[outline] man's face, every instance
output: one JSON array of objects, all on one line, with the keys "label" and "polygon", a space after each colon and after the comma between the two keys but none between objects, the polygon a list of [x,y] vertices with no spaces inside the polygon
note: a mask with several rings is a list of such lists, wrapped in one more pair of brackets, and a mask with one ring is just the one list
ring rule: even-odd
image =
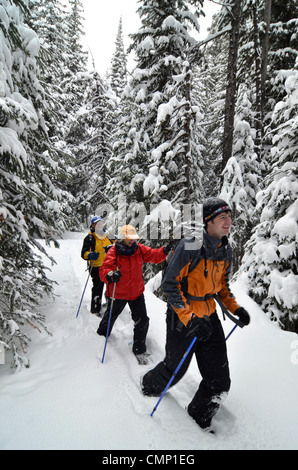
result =
[{"label": "man's face", "polygon": [[220,239],[224,236],[227,236],[229,233],[231,225],[231,213],[230,211],[228,212],[224,212],[215,217],[214,219],[207,223],[207,233],[211,236],[215,238]]},{"label": "man's face", "polygon": [[101,233],[103,230],[103,221],[98,221],[95,225],[95,232],[97,233]]}]

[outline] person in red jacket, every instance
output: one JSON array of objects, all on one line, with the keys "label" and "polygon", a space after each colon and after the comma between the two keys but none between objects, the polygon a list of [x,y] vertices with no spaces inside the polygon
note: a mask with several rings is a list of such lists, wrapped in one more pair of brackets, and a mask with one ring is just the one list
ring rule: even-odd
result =
[{"label": "person in red jacket", "polygon": [[133,352],[136,356],[143,355],[146,351],[146,338],[149,325],[149,320],[147,313],[144,296],[143,264],[149,262],[157,264],[163,262],[166,258],[171,248],[170,245],[155,249],[144,245],[137,242],[139,237],[134,227],[130,225],[126,225],[121,228],[120,237],[110,249],[100,269],[100,279],[107,284],[106,289],[106,293],[109,298],[107,308],[101,321],[98,328],[97,333],[102,336],[106,336],[108,326],[114,283],[116,283],[115,291],[110,323],[109,334],[111,333],[114,323],[128,302],[131,311],[132,318],[134,322]]}]

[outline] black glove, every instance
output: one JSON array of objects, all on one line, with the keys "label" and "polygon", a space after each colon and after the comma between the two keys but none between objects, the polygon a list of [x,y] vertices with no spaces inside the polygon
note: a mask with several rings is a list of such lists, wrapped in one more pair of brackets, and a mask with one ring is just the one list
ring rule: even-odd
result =
[{"label": "black glove", "polygon": [[175,240],[175,239],[171,241],[168,244],[163,247],[163,250],[166,255],[168,255],[170,251],[174,249],[176,244],[180,241],[179,240]]},{"label": "black glove", "polygon": [[98,259],[99,255],[99,253],[97,252],[90,252],[88,255],[88,259],[90,260],[94,260],[94,261]]},{"label": "black glove", "polygon": [[233,313],[238,316],[240,320],[245,326],[249,324],[250,322],[250,317],[247,311],[242,307],[240,307]]},{"label": "black glove", "polygon": [[109,284],[111,283],[115,283],[119,282],[120,278],[122,275],[120,271],[118,270],[114,270],[116,271],[110,271],[107,275],[107,280]]},{"label": "black glove", "polygon": [[188,322],[186,329],[188,330],[186,334],[187,337],[191,335],[197,336],[197,338],[201,341],[206,341],[210,336],[212,332],[212,327],[210,318],[204,314],[204,318],[195,316]]}]

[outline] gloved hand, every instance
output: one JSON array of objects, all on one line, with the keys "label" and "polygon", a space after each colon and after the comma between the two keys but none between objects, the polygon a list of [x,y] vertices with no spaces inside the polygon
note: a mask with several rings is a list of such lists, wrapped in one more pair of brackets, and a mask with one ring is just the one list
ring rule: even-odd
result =
[{"label": "gloved hand", "polygon": [[168,255],[171,250],[175,248],[175,246],[180,240],[173,239],[173,240],[168,243],[167,245],[163,246],[163,250],[166,255]]},{"label": "gloved hand", "polygon": [[97,252],[90,252],[88,255],[88,259],[90,260],[94,260],[94,261],[98,259],[99,255],[99,253]]},{"label": "gloved hand", "polygon": [[115,283],[119,282],[120,279],[122,275],[120,271],[118,270],[114,270],[116,271],[110,271],[107,275],[107,280],[109,284],[111,283]]},{"label": "gloved hand", "polygon": [[191,335],[197,336],[198,340],[202,341],[206,341],[210,336],[212,332],[212,327],[210,317],[204,315],[204,318],[195,316],[188,322],[186,329],[188,330],[186,334],[187,337]]},{"label": "gloved hand", "polygon": [[249,324],[250,322],[250,317],[248,313],[243,307],[240,307],[233,313],[238,316],[240,320],[245,326]]}]

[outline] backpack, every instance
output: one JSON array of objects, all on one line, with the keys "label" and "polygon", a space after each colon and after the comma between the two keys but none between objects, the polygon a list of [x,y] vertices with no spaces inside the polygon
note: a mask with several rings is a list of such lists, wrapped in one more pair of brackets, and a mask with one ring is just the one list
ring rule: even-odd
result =
[{"label": "backpack", "polygon": [[[212,294],[207,294],[204,298],[194,297],[193,296],[192,300],[202,300],[207,299],[212,297],[217,301],[222,311],[224,321],[226,316],[237,325],[242,328],[244,326],[242,322],[229,312],[223,303],[218,293],[214,293]],[[197,251],[197,253],[192,260],[190,264],[188,272],[192,272],[197,266],[203,258],[205,263],[204,275],[207,279],[208,274],[206,256],[206,251],[203,244]],[[167,265],[163,272],[162,278],[163,278],[167,270],[169,262],[175,251],[180,241],[181,240],[177,240],[177,243],[173,243],[172,250],[167,259]],[[187,281],[185,286],[181,281],[181,289],[186,299],[191,299],[187,291]],[[172,317],[171,321],[172,325],[172,329],[174,329],[174,326],[177,320],[177,315],[173,308],[171,308]],[[179,319],[176,329],[179,330],[183,329],[183,324]],[[227,239],[225,243],[227,244]]]}]

